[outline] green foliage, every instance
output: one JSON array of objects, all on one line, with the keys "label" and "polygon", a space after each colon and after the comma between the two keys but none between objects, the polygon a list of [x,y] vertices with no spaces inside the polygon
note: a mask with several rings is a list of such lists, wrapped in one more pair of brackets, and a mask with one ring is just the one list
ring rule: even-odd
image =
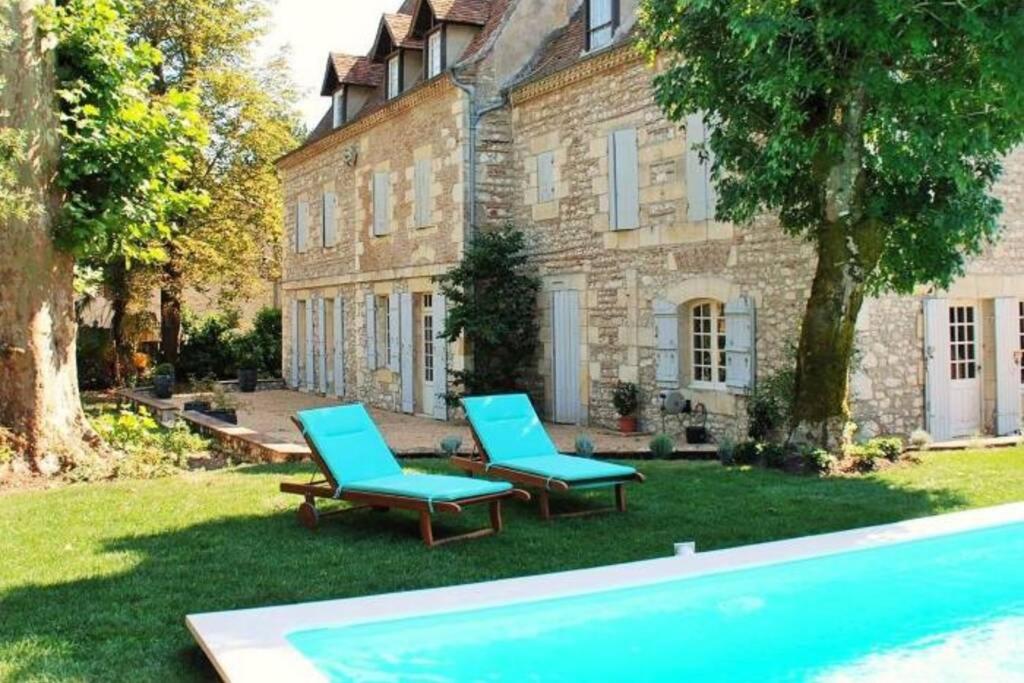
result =
[{"label": "green foliage", "polygon": [[736,463],[735,456],[736,444],[733,439],[726,437],[717,442],[717,455],[719,460],[723,466],[732,466]]},{"label": "green foliage", "polygon": [[879,466],[879,461],[885,457],[883,451],[875,444],[869,442],[862,444],[855,444],[849,445],[844,448],[844,454],[853,461],[853,465],[856,470],[862,472],[871,472],[877,470]]},{"label": "green foliage", "polygon": [[649,449],[653,457],[659,459],[668,459],[675,453],[675,443],[670,435],[662,433],[653,437],[649,443]]},{"label": "green foliage", "polygon": [[789,423],[794,398],[795,372],[790,368],[785,368],[771,373],[759,379],[754,389],[748,397],[746,408],[748,420],[748,436],[757,441],[779,438],[778,432]]},{"label": "green foliage", "polygon": [[910,442],[915,448],[922,449],[926,448],[931,443],[932,439],[931,435],[926,430],[918,429],[912,432],[910,436]]},{"label": "green foliage", "polygon": [[[18,179],[18,166],[24,162],[26,157],[26,139],[23,131],[5,125],[9,112],[4,111],[0,104],[0,222],[15,218],[25,219],[36,209],[30,195],[21,185]],[[14,44],[15,34],[7,24],[7,12],[0,12],[0,51],[6,52],[15,49]],[[0,93],[4,91],[5,83],[0,75]]]},{"label": "green foliage", "polygon": [[57,70],[61,125],[62,150],[58,181],[65,193],[62,213],[55,236],[60,246],[78,257],[102,263],[114,259],[156,261],[165,256],[157,243],[173,235],[176,219],[205,204],[204,194],[181,186],[207,137],[204,125],[197,113],[197,98],[193,93],[172,89],[153,99],[147,94],[161,63],[160,51],[131,35],[127,19],[132,5],[122,0],[67,0],[47,12],[47,20],[57,37]]},{"label": "green foliage", "polygon": [[250,355],[244,359],[253,365],[243,365],[243,360],[243,356],[238,358],[238,367],[251,367],[271,376],[281,376],[282,321],[280,308],[264,307],[256,315],[252,324],[252,329],[240,336],[240,340],[245,344],[246,352]]},{"label": "green foliage", "polygon": [[595,447],[591,438],[585,434],[580,434],[575,438],[574,451],[577,456],[582,457],[593,458],[595,451]]},{"label": "green foliage", "polygon": [[536,322],[537,299],[540,286],[539,279],[529,271],[524,234],[510,226],[499,231],[479,233],[473,238],[460,264],[437,280],[448,303],[447,316],[442,334],[450,343],[465,335],[473,358],[473,369],[450,372],[456,391],[447,398],[451,404],[459,394],[472,395],[519,392],[527,390],[538,347],[538,330]]},{"label": "green foliage", "polygon": [[113,385],[113,372],[114,350],[109,329],[92,326],[81,326],[78,330],[76,357],[79,386],[84,389],[95,390],[109,389]]},{"label": "green foliage", "polygon": [[760,457],[759,444],[755,441],[742,441],[736,444],[733,450],[733,457],[736,464],[743,465],[752,465],[760,463]]},{"label": "green foliage", "polygon": [[832,473],[836,467],[836,459],[827,450],[815,447],[807,446],[800,450],[804,471],[810,473],[824,475]]},{"label": "green foliage", "polygon": [[758,443],[758,452],[760,460],[766,467],[780,469],[785,468],[789,453],[786,447],[782,444],[770,442]]},{"label": "green foliage", "polygon": [[612,399],[613,405],[620,416],[624,417],[633,416],[637,414],[639,407],[639,390],[636,384],[629,382],[623,382],[619,381],[616,385],[613,391]]},{"label": "green foliage", "polygon": [[903,450],[903,441],[898,437],[878,437],[868,441],[872,446],[880,451],[883,456],[891,462],[897,462],[901,457]]},{"label": "green foliage", "polygon": [[155,376],[166,376],[175,377],[175,368],[173,364],[167,363],[160,363],[153,368],[152,375]]},{"label": "green foliage", "polygon": [[225,379],[234,378],[236,341],[239,318],[237,311],[229,311],[199,316],[186,310],[182,323],[182,343],[178,362],[179,378],[196,379],[210,377]]},{"label": "green foliage", "polygon": [[112,448],[118,452],[116,458],[99,458],[79,463],[68,475],[74,480],[92,480],[110,478],[152,478],[175,474],[187,466],[189,457],[205,453],[209,448],[209,441],[192,433],[184,423],[179,422],[169,429],[162,427],[144,409],[137,412],[126,410],[106,410],[91,418],[91,424],[102,439]]},{"label": "green foliage", "polygon": [[458,451],[462,443],[462,438],[458,436],[450,435],[441,439],[440,444],[441,451],[449,457],[454,456]]},{"label": "green foliage", "polygon": [[[717,218],[745,223],[766,211],[778,214],[789,233],[814,238],[823,222],[839,222],[860,248],[879,252],[875,264],[852,252],[850,264],[861,263],[871,271],[857,274],[877,287],[909,292],[918,283],[948,284],[961,271],[965,260],[997,234],[1000,203],[989,194],[1002,169],[1001,158],[1024,140],[1024,71],[1021,67],[1024,21],[1018,0],[825,3],[815,1],[737,3],[706,0],[645,0],[640,11],[641,47],[651,57],[664,57],[667,68],[655,78],[655,97],[671,121],[682,121],[690,112],[710,112],[705,120],[713,126],[708,146],[714,154],[713,176],[719,195]],[[859,240],[877,232],[873,246]]]}]

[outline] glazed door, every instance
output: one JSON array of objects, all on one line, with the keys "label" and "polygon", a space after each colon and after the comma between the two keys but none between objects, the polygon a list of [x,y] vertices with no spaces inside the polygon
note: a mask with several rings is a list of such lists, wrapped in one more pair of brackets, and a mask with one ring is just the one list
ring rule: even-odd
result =
[{"label": "glazed door", "polygon": [[949,345],[950,353],[950,409],[951,437],[971,436],[981,431],[981,367],[979,363],[981,348],[979,334],[978,307],[973,303],[950,303],[948,314]]},{"label": "glazed door", "polygon": [[420,327],[418,361],[417,365],[418,371],[420,405],[419,412],[426,415],[433,415],[435,396],[435,337],[433,303],[433,294],[422,294],[420,316]]}]

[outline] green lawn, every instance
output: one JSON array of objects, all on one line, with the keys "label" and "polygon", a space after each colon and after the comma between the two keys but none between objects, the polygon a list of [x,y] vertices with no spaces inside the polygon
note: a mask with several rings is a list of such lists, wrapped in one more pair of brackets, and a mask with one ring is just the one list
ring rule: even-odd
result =
[{"label": "green lawn", "polygon": [[[672,542],[693,539],[704,550],[836,530],[1024,499],[1024,448],[926,456],[923,463],[863,478],[815,480],[760,470],[722,468],[717,463],[643,462],[637,465],[650,477],[643,486],[631,486],[630,513],[541,523],[532,508],[512,504],[503,535],[426,550],[418,540],[416,518],[404,513],[378,514],[359,512],[328,520],[315,535],[297,526],[291,513],[297,498],[275,493],[282,476],[308,473],[309,466],[253,466],[212,473],[194,473],[169,479],[82,485],[0,496],[0,680],[190,680],[210,678],[182,621],[187,613],[360,595],[567,569],[669,555]],[[483,509],[457,518],[440,518],[438,532],[462,530],[486,522]],[[415,468],[446,471],[439,461],[415,461]]]}]

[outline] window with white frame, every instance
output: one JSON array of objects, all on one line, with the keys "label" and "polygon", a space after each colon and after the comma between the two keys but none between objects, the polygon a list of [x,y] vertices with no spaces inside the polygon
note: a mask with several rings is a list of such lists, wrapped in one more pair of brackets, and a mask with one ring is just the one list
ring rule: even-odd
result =
[{"label": "window with white frame", "polygon": [[333,127],[337,128],[338,127],[345,123],[345,89],[343,85],[333,94]]},{"label": "window with white frame", "polygon": [[387,98],[391,99],[398,96],[401,91],[401,86],[400,57],[398,53],[387,59]]},{"label": "window with white frame", "polygon": [[444,68],[443,42],[442,35],[443,29],[437,29],[427,37],[427,77],[431,78],[440,74]]},{"label": "window with white frame", "polygon": [[587,51],[596,50],[610,44],[615,30],[618,24],[618,0],[587,0]]},{"label": "window with white frame", "polygon": [[690,311],[691,358],[691,382],[696,385],[713,387],[724,386],[726,381],[726,329],[724,304],[716,301],[706,300],[692,304]]},{"label": "window with white frame", "polygon": [[375,320],[376,328],[375,335],[377,368],[388,367],[388,362],[390,347],[390,331],[389,300],[389,296],[376,296],[374,300],[375,302]]}]

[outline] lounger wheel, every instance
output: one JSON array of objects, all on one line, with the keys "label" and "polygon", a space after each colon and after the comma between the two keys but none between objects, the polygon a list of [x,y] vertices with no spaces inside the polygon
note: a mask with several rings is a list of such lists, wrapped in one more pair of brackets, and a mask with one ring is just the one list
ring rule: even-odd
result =
[{"label": "lounger wheel", "polygon": [[314,504],[307,502],[302,502],[297,509],[297,517],[300,523],[305,527],[311,530],[315,530],[318,525],[320,515]]}]

